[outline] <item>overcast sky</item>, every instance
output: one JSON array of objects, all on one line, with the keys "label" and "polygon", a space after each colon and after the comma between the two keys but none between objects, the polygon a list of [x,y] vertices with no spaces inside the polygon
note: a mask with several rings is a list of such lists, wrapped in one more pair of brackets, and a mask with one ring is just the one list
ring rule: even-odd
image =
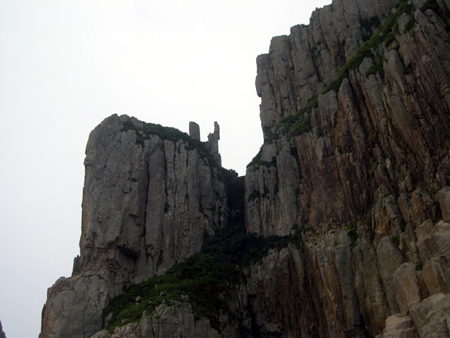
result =
[{"label": "overcast sky", "polygon": [[0,183],[0,320],[8,338],[37,337],[40,331],[41,312],[48,288],[61,276],[71,276],[73,259],[79,252],[78,244],[81,230],[81,203],[84,173],[83,158],[89,132],[106,117],[114,113],[134,116],[144,121],[175,127],[187,133],[189,121],[196,121],[200,126],[203,141],[213,129],[215,120],[219,123],[221,130],[220,150],[224,167],[233,169],[244,175],[246,166],[257,153],[262,142],[259,114],[259,99],[255,92],[256,55],[267,53],[272,36],[289,34],[290,27],[300,23],[308,24],[311,11],[332,1],[276,0],[181,1],[84,0],[0,0]]}]

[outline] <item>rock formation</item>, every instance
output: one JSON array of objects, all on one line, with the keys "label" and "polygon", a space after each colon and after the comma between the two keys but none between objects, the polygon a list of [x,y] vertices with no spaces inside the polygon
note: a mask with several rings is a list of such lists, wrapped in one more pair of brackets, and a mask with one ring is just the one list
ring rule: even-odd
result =
[{"label": "rock formation", "polygon": [[220,128],[217,122],[215,122],[214,125],[214,132],[208,135],[208,139],[207,146],[210,152],[219,165],[221,165],[221,157],[219,152],[218,143],[219,139],[220,141]]},{"label": "rock formation", "polygon": [[[161,129],[125,116],[111,116],[91,133],[86,152],[86,178],[83,199],[81,254],[75,260],[73,277],[60,279],[49,290],[43,313],[42,337],[309,337],[450,337],[450,37],[450,2],[446,0],[334,0],[332,4],[314,12],[309,25],[294,26],[289,36],[273,37],[268,54],[257,57],[256,90],[261,99],[260,113],[265,144],[248,166],[245,181],[245,235],[233,230],[239,222],[240,208],[233,199],[240,194],[230,192],[238,180],[229,180],[220,168],[218,123],[206,143],[201,143],[198,125],[190,123],[190,138],[169,128]],[[221,299],[214,311],[198,311],[199,304],[181,291],[216,301],[217,289]],[[208,248],[206,238],[220,237],[218,229],[230,229],[231,248],[222,250],[219,239]],[[219,272],[226,280],[217,281],[197,267],[202,261]],[[154,276],[169,275],[163,292]],[[114,329],[103,330],[112,319],[118,323]],[[188,288],[198,283],[205,289],[197,291]],[[230,265],[219,265],[231,257]],[[116,311],[110,307],[115,304],[122,306]],[[222,271],[225,266],[230,270],[229,276]]]},{"label": "rock formation", "polygon": [[86,170],[83,194],[82,231],[80,242],[81,255],[75,258],[72,278],[60,278],[48,291],[48,299],[43,311],[42,337],[89,337],[101,329],[102,323],[101,313],[110,298],[121,292],[123,283],[139,283],[154,275],[162,274],[176,263],[182,261],[200,251],[205,233],[213,236],[214,230],[226,224],[226,198],[223,180],[219,176],[220,168],[203,146],[177,130],[143,123],[133,117],[112,115],[91,132],[86,149],[85,166]]},{"label": "rock formation", "polygon": [[200,128],[198,124],[194,122],[191,121],[189,124],[189,133],[190,137],[194,140],[200,141],[201,140],[200,133]]}]

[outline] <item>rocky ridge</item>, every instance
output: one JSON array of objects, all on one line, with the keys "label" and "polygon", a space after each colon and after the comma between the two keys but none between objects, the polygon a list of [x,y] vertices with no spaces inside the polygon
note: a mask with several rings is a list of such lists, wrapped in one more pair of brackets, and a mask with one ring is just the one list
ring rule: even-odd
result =
[{"label": "rocky ridge", "polygon": [[[43,314],[42,337],[309,337],[448,337],[450,333],[450,265],[449,99],[450,53],[450,2],[430,0],[399,1],[339,0],[314,12],[309,26],[293,26],[290,36],[274,37],[267,55],[258,56],[257,92],[261,99],[261,122],[265,140],[259,154],[250,162],[245,179],[245,235],[236,224],[240,224],[239,207],[230,212],[230,181],[220,179],[217,124],[205,147],[198,147],[199,137],[198,125],[190,124],[191,139],[146,132],[146,124],[129,117],[110,117],[94,130],[87,147],[81,254],[75,261],[73,277],[59,279],[50,290]],[[198,309],[202,289],[212,299],[221,298],[212,314]],[[117,315],[113,306],[120,307],[122,321],[111,331],[100,330]],[[192,163],[195,169],[211,177],[205,186],[189,173]],[[235,229],[222,237],[220,230]],[[212,244],[204,240],[203,233],[208,233]],[[200,149],[204,148],[210,156],[202,157]],[[215,273],[206,275],[199,266]],[[187,221],[190,231],[182,232]]]}]

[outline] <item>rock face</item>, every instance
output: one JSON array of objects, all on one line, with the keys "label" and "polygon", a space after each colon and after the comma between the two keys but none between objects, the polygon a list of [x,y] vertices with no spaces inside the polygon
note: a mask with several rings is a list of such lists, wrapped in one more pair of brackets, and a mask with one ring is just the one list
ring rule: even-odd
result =
[{"label": "rock face", "polygon": [[[227,207],[224,183],[219,176],[220,168],[200,143],[196,143],[186,135],[171,128],[146,124],[128,116],[114,115],[104,120],[91,134],[86,149],[85,170],[85,186],[83,191],[82,232],[80,242],[81,255],[75,259],[72,278],[61,278],[49,289],[47,302],[43,310],[42,337],[88,337],[100,330],[102,325],[101,312],[111,297],[121,292],[123,283],[139,283],[154,275],[163,273],[177,262],[182,261],[200,251],[205,233],[213,235],[216,228],[221,227],[226,223]],[[214,144],[217,150],[217,139]]]},{"label": "rock face", "polygon": [[[381,1],[367,0],[335,0],[332,4],[314,12],[309,26],[294,26],[289,36],[276,37],[271,42],[269,54],[257,57],[256,89],[261,99],[261,122],[265,140],[260,152],[249,164],[245,180],[245,225],[248,232],[273,241],[288,235],[295,240],[274,249],[256,263],[246,265],[237,281],[227,284],[226,300],[230,310],[221,313],[216,328],[208,319],[196,317],[188,300],[159,303],[151,313],[145,312],[138,323],[123,322],[113,333],[103,330],[101,313],[112,297],[121,293],[123,283],[140,283],[201,251],[204,233],[213,235],[216,228],[229,226],[228,208],[224,181],[220,178],[219,127],[217,123],[207,142],[201,144],[198,124],[190,124],[191,138],[125,116],[108,118],[91,133],[86,152],[86,178],[83,199],[81,254],[75,259],[73,277],[60,279],[48,290],[48,299],[43,311],[42,337],[255,337],[450,337],[450,34],[450,2],[446,0]],[[131,297],[131,302],[138,307],[137,297]]]},{"label": "rock face", "polygon": [[[321,90],[332,81],[324,74],[336,74],[331,65],[322,72],[311,66],[308,72],[316,71],[312,77],[298,72],[293,65],[282,73],[273,70],[286,60],[295,60],[300,50],[314,60],[319,51],[312,47],[321,44],[304,41],[301,47],[294,48],[294,44],[300,33],[293,29],[290,36],[277,38],[272,41],[270,54],[258,57],[271,61],[264,65],[258,61],[257,89],[261,99],[261,117],[266,140],[259,157],[247,168],[248,220],[251,231],[263,234],[288,234],[290,224],[307,225],[326,228],[331,219],[339,225],[365,215],[376,200],[375,193],[382,184],[388,189],[384,192],[410,199],[418,181],[423,186],[435,191],[448,184],[448,101],[448,58],[450,54],[444,14],[440,16],[430,9],[424,11],[411,9],[411,14],[403,13],[398,20],[398,28],[394,27],[389,40],[385,39],[369,52],[374,56],[364,58],[364,53],[360,52],[360,64],[349,72],[338,88],[317,96],[316,106],[304,121],[310,131],[294,137],[283,136],[285,123],[276,127],[283,117],[292,117],[318,91],[312,90],[309,96],[297,94],[293,84],[289,85],[300,99],[281,100],[276,91],[283,92],[289,78],[296,83],[317,78],[322,80],[313,82]],[[315,20],[329,13],[334,14],[321,21],[330,24],[336,20],[345,24],[345,17],[357,4],[357,0],[346,6],[344,17],[337,17],[340,2],[336,2],[312,15],[311,26],[297,28],[315,36],[324,30],[315,27]],[[354,32],[354,39],[345,36],[346,43],[353,43],[339,53],[331,53],[334,60],[347,60],[362,42]],[[411,29],[403,34],[402,18],[414,23]],[[332,38],[337,35],[339,25],[333,23]],[[432,213],[416,218],[419,224]],[[440,13],[449,13],[444,4]],[[280,59],[278,55],[289,51],[288,55]],[[285,44],[278,44],[279,39],[287,40]],[[405,215],[405,222],[414,215]],[[429,203],[421,198],[417,203]],[[348,35],[352,29],[343,29]],[[371,1],[367,1],[367,9],[371,6]],[[263,74],[272,74],[264,79]],[[272,88],[272,92],[262,88]],[[278,205],[286,206],[287,211]],[[382,69],[374,73],[373,69]],[[325,55],[331,54],[320,50]],[[318,60],[310,63],[319,64]]]},{"label": "rock face", "polygon": [[209,151],[212,155],[219,165],[221,165],[221,157],[219,152],[218,143],[220,139],[220,128],[217,122],[215,122],[214,125],[214,132],[209,134],[208,137],[207,148],[208,146]]},{"label": "rock face", "polygon": [[354,55],[363,42],[373,31],[370,22],[376,23],[384,20],[393,4],[398,1],[392,0],[377,1],[373,0],[334,0],[332,4],[313,12],[310,21],[310,25],[299,25],[292,27],[290,35],[274,37],[270,45],[269,54],[260,55],[257,59],[257,70],[256,87],[258,95],[261,99],[261,122],[264,135],[284,117],[295,114],[301,108],[312,98],[318,94],[337,77],[339,69]]},{"label": "rock face", "polygon": [[[272,40],[269,54],[258,57],[257,93],[261,98],[261,122],[266,140],[260,152],[248,166],[246,178],[246,224],[248,230],[262,236],[281,235],[303,232],[303,248],[297,256],[290,254],[285,262],[275,260],[256,274],[264,291],[254,292],[253,304],[262,336],[305,337],[369,337],[379,335],[386,337],[429,337],[432,331],[437,336],[448,336],[450,332],[443,318],[449,314],[446,304],[449,274],[447,240],[449,156],[450,93],[448,87],[450,75],[450,38],[446,28],[450,22],[449,2],[423,1],[401,2],[390,10],[394,2],[355,1],[337,1],[313,13],[310,26],[293,26],[290,36],[277,37]],[[370,30],[383,32],[364,43]],[[277,334],[264,331],[269,327],[277,327]],[[291,298],[281,295],[290,287]],[[302,310],[296,310],[295,302],[302,303]],[[293,320],[286,313],[295,313]]]}]

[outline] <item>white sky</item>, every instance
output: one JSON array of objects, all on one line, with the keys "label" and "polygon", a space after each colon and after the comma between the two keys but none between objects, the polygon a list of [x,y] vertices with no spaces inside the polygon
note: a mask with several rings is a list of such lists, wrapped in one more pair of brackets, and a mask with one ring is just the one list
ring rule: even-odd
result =
[{"label": "white sky", "polygon": [[37,337],[40,331],[41,312],[48,288],[61,276],[71,276],[73,259],[79,252],[78,244],[81,226],[81,203],[84,173],[83,158],[89,132],[106,117],[114,113],[131,115],[144,121],[175,127],[188,133],[188,121],[196,121],[200,126],[203,141],[213,129],[214,120],[221,126],[220,150],[224,167],[233,169],[244,175],[246,166],[257,153],[262,142],[259,114],[259,102],[254,85],[257,55],[267,53],[272,36],[288,34],[291,26],[300,23],[308,23],[312,11],[332,1],[274,0],[183,1],[83,0],[0,0],[0,115],[1,119],[0,130],[0,320],[8,338]]}]

